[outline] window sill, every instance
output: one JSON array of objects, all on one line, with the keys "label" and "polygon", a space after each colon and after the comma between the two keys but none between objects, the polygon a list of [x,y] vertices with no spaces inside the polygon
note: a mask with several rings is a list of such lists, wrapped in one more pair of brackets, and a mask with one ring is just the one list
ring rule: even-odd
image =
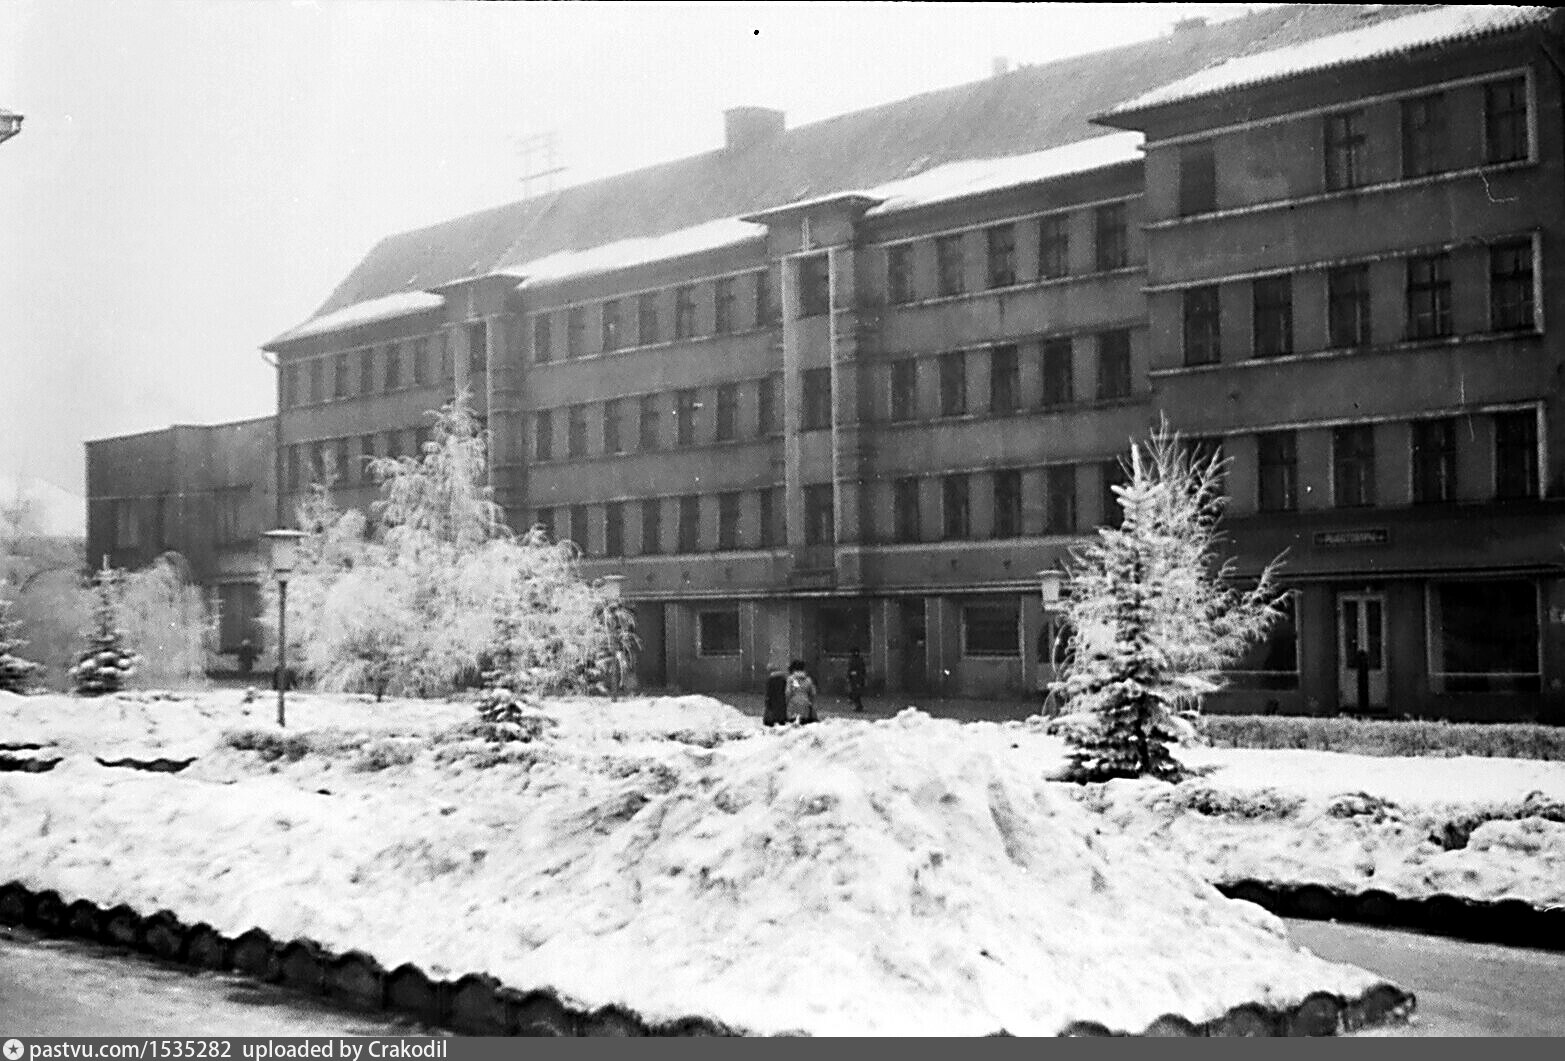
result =
[{"label": "window sill", "polygon": [[1407,339],[1392,343],[1346,348],[1335,348],[1276,357],[1259,357],[1149,370],[1148,377],[1155,378],[1195,374],[1231,369],[1239,369],[1310,362],[1363,358],[1426,349],[1444,348],[1466,344],[1492,343],[1518,339],[1542,339],[1545,333],[1535,326],[1532,330],[1489,331],[1423,339]]}]

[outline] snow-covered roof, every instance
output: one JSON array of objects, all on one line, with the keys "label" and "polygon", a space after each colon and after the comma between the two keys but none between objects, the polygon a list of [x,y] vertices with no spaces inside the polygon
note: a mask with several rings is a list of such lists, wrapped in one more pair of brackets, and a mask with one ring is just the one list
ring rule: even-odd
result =
[{"label": "snow-covered roof", "polygon": [[1388,20],[1361,28],[1325,36],[1292,46],[1225,60],[1190,76],[1138,96],[1109,110],[1103,117],[1108,118],[1315,71],[1512,30],[1544,21],[1554,9],[1536,6],[1484,5],[1453,5]]},{"label": "snow-covered roof", "polygon": [[503,267],[497,274],[520,277],[520,286],[583,277],[731,247],[765,237],[765,227],[735,218],[724,218],[653,237],[629,238],[582,250],[561,251],[528,261]]},{"label": "snow-covered roof", "polygon": [[867,216],[879,216],[950,200],[1034,183],[1140,159],[1143,136],[1138,132],[1119,132],[1049,149],[1015,156],[953,162],[870,189],[867,194],[884,201],[869,210]]},{"label": "snow-covered roof", "polygon": [[394,294],[353,304],[307,321],[277,337],[273,344],[341,330],[368,323],[395,318],[441,307],[444,303],[442,296],[424,291],[413,291]]}]

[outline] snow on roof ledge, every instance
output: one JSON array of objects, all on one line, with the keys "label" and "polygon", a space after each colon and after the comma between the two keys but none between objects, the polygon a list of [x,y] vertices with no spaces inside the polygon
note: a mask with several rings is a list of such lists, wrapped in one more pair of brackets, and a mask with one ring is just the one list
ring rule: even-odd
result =
[{"label": "snow on roof ledge", "polygon": [[1301,44],[1229,60],[1118,105],[1104,115],[1106,119],[1250,85],[1262,84],[1313,71],[1460,40],[1471,39],[1546,21],[1553,9],[1535,6],[1455,5],[1387,20],[1361,29],[1334,34]]},{"label": "snow on roof ledge", "polygon": [[443,296],[424,291],[411,291],[386,296],[354,304],[305,322],[273,339],[267,346],[342,330],[363,324],[395,318],[444,306]]},{"label": "snow on roof ledge", "polygon": [[652,263],[731,247],[765,237],[764,227],[734,218],[716,220],[657,236],[630,238],[579,251],[561,251],[537,259],[501,267],[496,274],[518,277],[520,287],[540,283],[555,282],[631,268]]}]

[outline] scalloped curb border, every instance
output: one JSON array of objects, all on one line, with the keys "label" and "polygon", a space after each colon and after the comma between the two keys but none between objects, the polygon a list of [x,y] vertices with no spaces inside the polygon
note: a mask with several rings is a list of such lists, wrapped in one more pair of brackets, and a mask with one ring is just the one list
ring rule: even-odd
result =
[{"label": "scalloped curb border", "polygon": [[[169,909],[143,917],[124,903],[106,910],[83,898],[68,903],[52,888],[34,892],[16,880],[0,886],[0,925],[25,925],[51,936],[75,936],[207,970],[235,971],[303,993],[330,999],[343,1008],[363,1012],[387,1011],[464,1034],[496,1036],[671,1037],[742,1036],[745,1032],[696,1015],[652,1026],[629,1008],[612,1004],[589,1010],[573,1009],[550,990],[519,991],[484,973],[468,973],[452,981],[434,981],[415,965],[407,962],[388,973],[372,955],[356,949],[337,955],[307,937],[279,942],[257,926],[231,939],[204,923],[186,925]],[[1289,1010],[1244,1003],[1199,1026],[1176,1014],[1165,1014],[1138,1034],[1152,1037],[1327,1036],[1371,1026],[1405,1022],[1417,1006],[1414,994],[1382,982],[1355,1000],[1317,991]],[[1126,1036],[1095,1021],[1074,1021],[1060,1031],[1061,1036]]]},{"label": "scalloped curb border", "polygon": [[1441,893],[1421,898],[1403,898],[1381,890],[1350,892],[1313,883],[1293,884],[1244,879],[1215,885],[1226,897],[1253,902],[1278,916],[1310,920],[1335,920],[1385,928],[1401,928],[1468,941],[1527,947],[1558,952],[1565,951],[1565,906],[1537,906],[1520,899],[1483,901]]}]

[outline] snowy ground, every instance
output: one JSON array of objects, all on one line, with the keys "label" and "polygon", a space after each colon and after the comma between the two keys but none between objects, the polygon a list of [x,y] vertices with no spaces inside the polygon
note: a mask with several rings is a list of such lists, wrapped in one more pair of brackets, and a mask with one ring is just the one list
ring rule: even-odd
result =
[{"label": "snowy ground", "polygon": [[[1377,981],[1367,972],[1319,960],[1289,942],[1283,923],[1253,905],[1224,900],[1158,835],[1121,827],[1082,802],[1078,786],[1050,783],[1064,761],[1061,744],[1022,723],[957,724],[913,713],[874,723],[844,720],[778,733],[707,697],[551,703],[539,740],[496,748],[462,729],[468,706],[292,695],[285,740],[272,724],[273,703],[226,691],[185,699],[0,697],[0,742],[46,744],[65,759],[49,774],[0,773],[0,877],[149,911],[165,907],[233,934],[257,925],[279,938],[307,935],[334,949],[366,948],[390,966],[412,959],[441,976],[484,970],[517,987],[552,986],[581,1005],[626,1004],[652,1021],[699,1014],[751,1031],[868,1034],[1051,1034],[1078,1018],[1136,1031],[1168,1012],[1200,1023],[1243,1001],[1287,1005],[1318,989],[1355,996]],[[182,774],[152,774],[97,765],[126,754],[200,759]]]}]

